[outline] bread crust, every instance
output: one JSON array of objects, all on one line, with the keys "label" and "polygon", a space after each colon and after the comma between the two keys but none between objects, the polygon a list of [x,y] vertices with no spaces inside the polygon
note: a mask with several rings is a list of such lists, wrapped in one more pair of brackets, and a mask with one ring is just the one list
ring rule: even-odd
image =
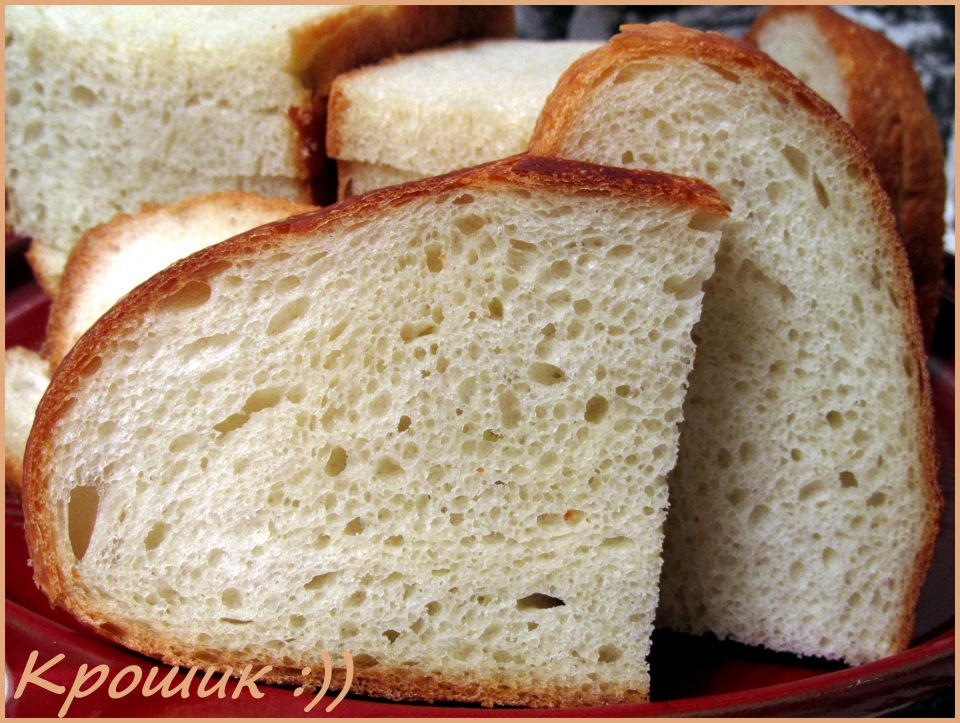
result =
[{"label": "bread crust", "polygon": [[945,156],[937,122],[928,105],[923,88],[909,55],[881,34],[855,23],[825,6],[782,6],[769,9],[759,16],[745,36],[746,41],[756,44],[763,28],[791,14],[803,14],[812,19],[836,55],[846,90],[849,122],[864,144],[879,175],[881,184],[890,197],[915,284],[924,341],[930,345],[940,300],[940,286],[944,265],[943,238],[945,225],[944,208],[946,197]]},{"label": "bread crust", "polygon": [[277,217],[294,215],[315,210],[314,206],[281,199],[269,199],[255,194],[238,191],[226,191],[189,198],[172,204],[147,203],[142,206],[138,213],[120,214],[109,221],[94,227],[84,235],[70,253],[59,284],[59,291],[52,301],[45,339],[40,353],[50,362],[51,373],[58,366],[75,341],[77,307],[90,285],[98,280],[98,272],[112,249],[121,248],[125,243],[129,234],[158,214],[174,216],[188,216],[195,211],[220,207],[226,212],[231,210],[249,213],[258,213]]},{"label": "bread crust", "polygon": [[717,33],[696,31],[668,23],[656,23],[648,25],[625,25],[609,43],[577,60],[563,75],[545,105],[528,147],[530,153],[557,156],[563,151],[563,141],[577,117],[577,110],[608,75],[632,61],[676,57],[687,58],[734,72],[752,74],[789,102],[807,114],[845,150],[852,162],[856,163],[885,232],[880,240],[884,254],[892,260],[897,304],[902,313],[902,329],[908,352],[917,372],[917,388],[913,394],[922,488],[927,513],[908,592],[902,602],[897,629],[893,636],[897,652],[908,648],[913,633],[916,604],[932,558],[943,500],[937,479],[938,466],[934,439],[932,394],[915,294],[906,255],[898,233],[890,199],[884,190],[866,150],[849,125],[842,120],[834,108],[756,47]]},{"label": "bread crust", "polygon": [[[522,154],[512,158],[407,184],[377,190],[328,208],[268,224],[191,255],[138,286],[106,313],[67,355],[54,374],[49,390],[38,411],[25,456],[24,510],[26,538],[34,565],[35,581],[51,601],[110,639],[176,665],[239,671],[245,666],[278,665],[262,679],[269,682],[305,684],[301,671],[267,659],[254,659],[235,650],[199,651],[156,633],[142,621],[113,619],[98,608],[71,562],[58,556],[60,531],[49,498],[58,477],[50,462],[59,418],[73,403],[85,376],[95,370],[112,341],[136,327],[143,314],[193,281],[205,281],[230,268],[233,263],[275,249],[296,246],[300,237],[359,223],[378,213],[442,193],[467,193],[478,188],[527,190],[560,189],[572,196],[586,194],[644,199],[650,203],[689,208],[718,228],[730,210],[715,190],[700,181],[647,171],[632,171]],[[523,691],[468,678],[442,679],[425,670],[379,667],[356,669],[351,687],[354,692],[407,700],[478,700],[486,705],[573,706],[646,701],[646,691],[606,689],[603,693],[561,686]],[[324,667],[319,661],[301,661],[316,672],[307,680],[319,685]],[[333,688],[342,684],[343,672],[335,672]]]}]

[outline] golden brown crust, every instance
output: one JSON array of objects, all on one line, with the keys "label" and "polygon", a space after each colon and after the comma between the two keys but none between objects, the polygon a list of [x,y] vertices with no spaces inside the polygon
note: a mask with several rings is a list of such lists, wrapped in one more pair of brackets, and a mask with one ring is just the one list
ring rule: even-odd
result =
[{"label": "golden brown crust", "polygon": [[[55,427],[90,371],[95,369],[114,341],[136,327],[141,316],[192,281],[210,280],[238,260],[311,240],[322,230],[360,223],[381,213],[424,198],[481,188],[523,191],[560,190],[575,197],[584,194],[633,198],[684,207],[720,222],[730,211],[715,190],[700,181],[647,171],[632,171],[522,154],[511,158],[408,184],[381,189],[317,211],[268,224],[191,255],[137,287],[107,312],[67,355],[55,372],[48,392],[40,406],[26,452],[24,504],[26,538],[34,565],[35,580],[51,601],[110,639],[176,664],[241,668],[246,664],[267,665],[271,660],[252,660],[235,652],[190,650],[178,641],[160,637],[140,622],[111,620],[88,598],[79,579],[79,573],[58,558],[56,535],[60,534],[51,506],[49,489],[57,480],[49,458],[56,443]],[[410,700],[480,700],[487,704],[545,706],[619,703],[644,701],[646,692],[629,689],[600,693],[595,689],[561,687],[518,691],[469,679],[442,678],[425,672],[374,667],[357,671],[351,691]],[[269,678],[278,682],[304,682],[300,675],[280,672]],[[310,666],[322,674],[322,664]]]},{"label": "golden brown crust", "polygon": [[545,105],[528,147],[530,153],[558,156],[578,114],[577,110],[609,74],[634,61],[655,58],[684,57],[739,72],[750,72],[795,106],[798,112],[804,112],[844,149],[851,160],[859,166],[885,232],[879,242],[885,255],[891,259],[894,271],[894,292],[903,315],[902,323],[903,333],[917,376],[914,416],[917,422],[920,474],[928,515],[912,577],[913,583],[903,603],[902,624],[896,636],[901,651],[908,646],[912,634],[916,603],[931,560],[938,527],[942,498],[937,480],[937,463],[934,438],[932,396],[920,323],[910,270],[892,211],[891,202],[884,190],[862,143],[832,107],[788,72],[755,47],[720,34],[699,32],[667,23],[625,26],[610,42],[575,62],[563,75]]},{"label": "golden brown crust", "polygon": [[944,207],[946,198],[945,157],[937,123],[927,103],[924,91],[909,56],[881,34],[860,25],[823,6],[784,6],[770,9],[761,14],[746,35],[746,40],[755,44],[764,27],[790,14],[802,13],[812,19],[837,56],[847,94],[848,120],[866,147],[879,175],[883,188],[890,196],[908,258],[915,286],[925,343],[930,344],[940,299],[939,294],[943,268]]},{"label": "golden brown crust", "polygon": [[59,292],[52,302],[45,338],[41,352],[50,364],[51,372],[58,366],[75,341],[73,319],[78,301],[92,282],[97,279],[97,270],[102,266],[104,255],[123,245],[130,233],[135,233],[157,213],[187,219],[194,212],[203,209],[220,208],[226,213],[233,211],[269,215],[277,217],[296,215],[314,210],[312,206],[282,199],[272,199],[241,191],[226,191],[188,198],[171,204],[144,204],[138,213],[120,214],[112,219],[89,230],[71,251],[59,283]]},{"label": "golden brown crust", "polygon": [[300,28],[292,34],[293,49],[291,71],[300,77],[305,87],[310,88],[313,95],[289,112],[305,155],[304,161],[312,179],[314,202],[323,205],[335,202],[337,188],[335,168],[330,160],[333,155],[326,150],[327,105],[331,86],[337,75],[393,55],[445,44],[461,39],[511,37],[515,32],[513,6],[402,6],[359,6]]}]

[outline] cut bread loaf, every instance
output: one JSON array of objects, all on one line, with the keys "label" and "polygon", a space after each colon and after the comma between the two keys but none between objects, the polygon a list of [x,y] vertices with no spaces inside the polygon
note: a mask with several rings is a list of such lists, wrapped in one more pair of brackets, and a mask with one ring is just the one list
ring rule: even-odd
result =
[{"label": "cut bread loaf", "polygon": [[[649,684],[646,659],[656,603],[668,473],[674,464],[683,394],[695,351],[691,335],[728,208],[705,183],[671,176],[520,156],[466,171],[373,192],[330,209],[271,224],[190,256],[138,287],[102,317],[61,365],[41,406],[27,450],[24,511],[36,579],[50,599],[113,640],[179,665],[272,667],[263,680],[319,684],[323,651],[351,650],[355,664],[352,692],[393,698],[549,706],[644,701]],[[344,669],[337,669],[332,686],[344,685]]]},{"label": "cut bread loaf", "polygon": [[312,206],[276,199],[267,199],[255,194],[232,191],[193,197],[174,204],[147,204],[136,214],[122,214],[84,234],[69,256],[61,281],[59,292],[51,306],[43,353],[54,370],[79,338],[104,313],[135,286],[174,262],[196,251],[266,223],[313,210]]},{"label": "cut bread loaf", "polygon": [[902,650],[910,641],[915,604],[936,534],[940,498],[936,481],[929,385],[910,277],[888,200],[859,141],[830,106],[755,48],[720,35],[657,24],[627,27],[601,49],[572,65],[548,101],[530,145],[532,153],[688,174],[714,184],[733,209],[723,234],[716,272],[706,287],[703,316],[694,333],[699,348],[685,405],[678,465],[671,477],[659,621],[669,627],[860,664]]},{"label": "cut bread loaf", "polygon": [[42,285],[54,295],[69,250],[84,231],[120,213],[136,211],[144,202],[170,202],[201,193],[239,189],[308,203],[313,175],[322,172],[323,132],[322,108],[334,74],[390,55],[464,38],[512,33],[512,8],[404,6],[244,6],[6,6],[5,11],[6,185],[9,203],[8,219],[19,234],[33,236],[30,261]]},{"label": "cut bread loaf", "polygon": [[438,50],[423,51],[343,74],[334,82],[330,96],[326,152],[337,161],[340,199],[392,184],[435,175],[510,156],[524,150],[544,102],[562,72],[577,58],[600,45],[594,41],[554,41],[486,40]]},{"label": "cut bread loaf", "polygon": [[937,122],[928,105],[922,85],[908,54],[882,35],[821,6],[773,7],[760,15],[745,37],[771,56],[834,106],[851,125],[864,143],[893,205],[915,285],[925,341],[931,340],[939,303],[944,260],[944,209],[946,198],[945,156]]},{"label": "cut bread loaf", "polygon": [[5,350],[4,366],[5,382],[5,419],[4,424],[5,446],[5,473],[6,487],[14,496],[19,497],[21,492],[24,453],[37,406],[50,381],[48,364],[37,352],[23,347],[12,347]]}]

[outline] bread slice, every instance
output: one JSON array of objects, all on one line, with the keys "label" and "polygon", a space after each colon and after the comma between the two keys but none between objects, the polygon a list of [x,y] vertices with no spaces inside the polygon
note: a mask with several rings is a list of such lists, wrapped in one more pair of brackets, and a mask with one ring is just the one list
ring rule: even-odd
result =
[{"label": "bread slice", "polygon": [[[713,190],[698,181],[521,156],[475,169],[382,190],[326,210],[266,226],[188,257],[137,288],[96,323],[59,368],[37,415],[26,458],[25,521],[37,581],[53,601],[113,640],[179,665],[272,667],[264,680],[303,684],[322,678],[321,651],[351,651],[355,665],[352,692],[395,698],[545,706],[644,701],[667,493],[665,479],[674,462],[685,381],[695,353],[690,334],[728,210]],[[345,684],[342,666],[334,674],[334,687]]]},{"label": "bread slice", "polygon": [[37,406],[50,381],[47,362],[35,351],[22,347],[10,347],[5,350],[4,361],[5,389],[4,399],[5,407],[4,433],[5,441],[5,477],[7,490],[16,497],[20,498],[22,483],[24,453]]},{"label": "bread slice", "polygon": [[174,262],[196,251],[266,223],[313,210],[313,206],[236,191],[230,191],[193,197],[173,204],[147,204],[136,214],[122,214],[88,231],[70,253],[62,278],[59,292],[51,305],[43,353],[54,370],[84,332],[119,299],[137,285]]},{"label": "bread slice", "polygon": [[243,6],[5,6],[6,116],[6,183],[10,205],[8,218],[19,233],[34,238],[29,258],[42,285],[54,296],[68,252],[84,231],[120,213],[135,212],[144,202],[170,202],[194,195],[224,190],[241,190],[310,203],[312,185],[321,190],[323,166],[323,113],[330,82],[337,73],[392,55],[467,37],[513,34],[511,7],[355,6]]},{"label": "bread slice", "polygon": [[832,104],[851,125],[864,143],[892,202],[914,281],[925,342],[931,341],[940,300],[940,287],[944,263],[944,210],[946,199],[945,155],[937,121],[928,105],[922,85],[908,54],[880,34],[821,6],[772,7],[759,16],[745,37]]},{"label": "bread slice", "polygon": [[484,40],[438,50],[423,51],[343,74],[334,82],[330,96],[326,152],[337,161],[340,199],[387,185],[439,174],[510,156],[523,150],[546,98],[562,72],[577,58],[600,44],[592,41]]},{"label": "bread slice", "polygon": [[603,48],[577,62],[560,81],[545,108],[530,145],[533,153],[700,176],[718,189],[732,208],[697,329],[698,352],[685,405],[678,465],[670,480],[671,508],[666,530],[660,623],[683,631],[706,632],[775,649],[860,663],[901,651],[909,644],[916,600],[936,534],[940,498],[936,481],[929,383],[909,273],[888,200],[862,147],[850,129],[824,101],[757,49],[721,35],[658,24],[627,26]]}]

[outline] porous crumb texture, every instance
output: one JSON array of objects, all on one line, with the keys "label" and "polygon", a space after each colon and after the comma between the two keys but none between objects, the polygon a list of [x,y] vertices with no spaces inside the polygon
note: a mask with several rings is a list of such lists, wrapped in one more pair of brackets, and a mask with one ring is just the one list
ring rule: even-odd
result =
[{"label": "porous crumb texture", "polygon": [[312,206],[240,192],[222,192],[194,197],[173,204],[149,204],[134,214],[122,214],[84,234],[69,256],[58,292],[51,306],[43,352],[54,370],[84,332],[126,293],[162,269],[196,251],[268,222],[313,210]]},{"label": "porous crumb texture", "polygon": [[859,136],[875,166],[883,188],[890,197],[913,278],[924,339],[930,344],[940,303],[940,289],[944,266],[944,208],[947,195],[944,150],[938,124],[929,106],[923,86],[909,55],[879,32],[873,31],[819,5],[771,8],[759,16],[744,38],[758,46],[833,105]]},{"label": "porous crumb texture", "polygon": [[404,174],[404,180],[439,174],[510,156],[524,150],[544,102],[561,74],[576,59],[599,45],[594,41],[548,41],[486,40],[446,49],[425,51],[339,76],[332,89],[328,135],[328,152],[342,162],[352,162],[345,169],[352,172],[355,164],[369,164],[380,171],[382,179],[361,173],[341,197],[376,188],[369,184]]},{"label": "porous crumb texture", "polygon": [[[321,6],[244,7],[242,14],[225,7],[99,7],[95,14],[80,6],[6,6],[5,17],[6,184],[9,197],[8,223],[38,240],[58,275],[70,248],[84,231],[122,212],[135,211],[142,203],[171,201],[199,193],[234,189],[299,200],[308,199],[303,168],[295,153],[288,111],[306,91],[286,69],[290,61],[289,29],[339,10]],[[82,198],[78,198],[77,178],[83,179]]]},{"label": "porous crumb texture", "polygon": [[674,465],[685,380],[695,355],[691,333],[719,240],[720,217],[624,198],[536,192],[504,186],[411,197],[381,220],[359,216],[281,241],[256,255],[227,256],[210,277],[189,280],[96,351],[79,386],[58,416],[47,451],[58,480],[48,488],[56,554],[75,578],[84,615],[113,638],[168,641],[147,652],[181,649],[197,664],[234,659],[321,670],[320,651],[351,650],[357,667],[355,688],[403,698],[423,695],[415,688],[377,689],[376,680],[426,678],[445,682],[444,696],[528,705],[643,700],[648,688],[647,656],[656,602],[668,472]]},{"label": "porous crumb texture", "polygon": [[908,643],[916,596],[938,510],[927,411],[923,407],[924,373],[912,322],[914,313],[887,214],[868,178],[869,167],[831,127],[840,121],[820,118],[788,86],[768,79],[755,57],[735,63],[712,53],[701,62],[680,53],[661,57],[653,50],[650,57],[614,63],[585,95],[551,152],[570,158],[691,175],[710,182],[733,208],[705,295],[703,317],[693,333],[699,347],[685,406],[678,466],[671,478],[659,624],[697,633],[711,632],[752,644],[861,663],[893,653]]}]

